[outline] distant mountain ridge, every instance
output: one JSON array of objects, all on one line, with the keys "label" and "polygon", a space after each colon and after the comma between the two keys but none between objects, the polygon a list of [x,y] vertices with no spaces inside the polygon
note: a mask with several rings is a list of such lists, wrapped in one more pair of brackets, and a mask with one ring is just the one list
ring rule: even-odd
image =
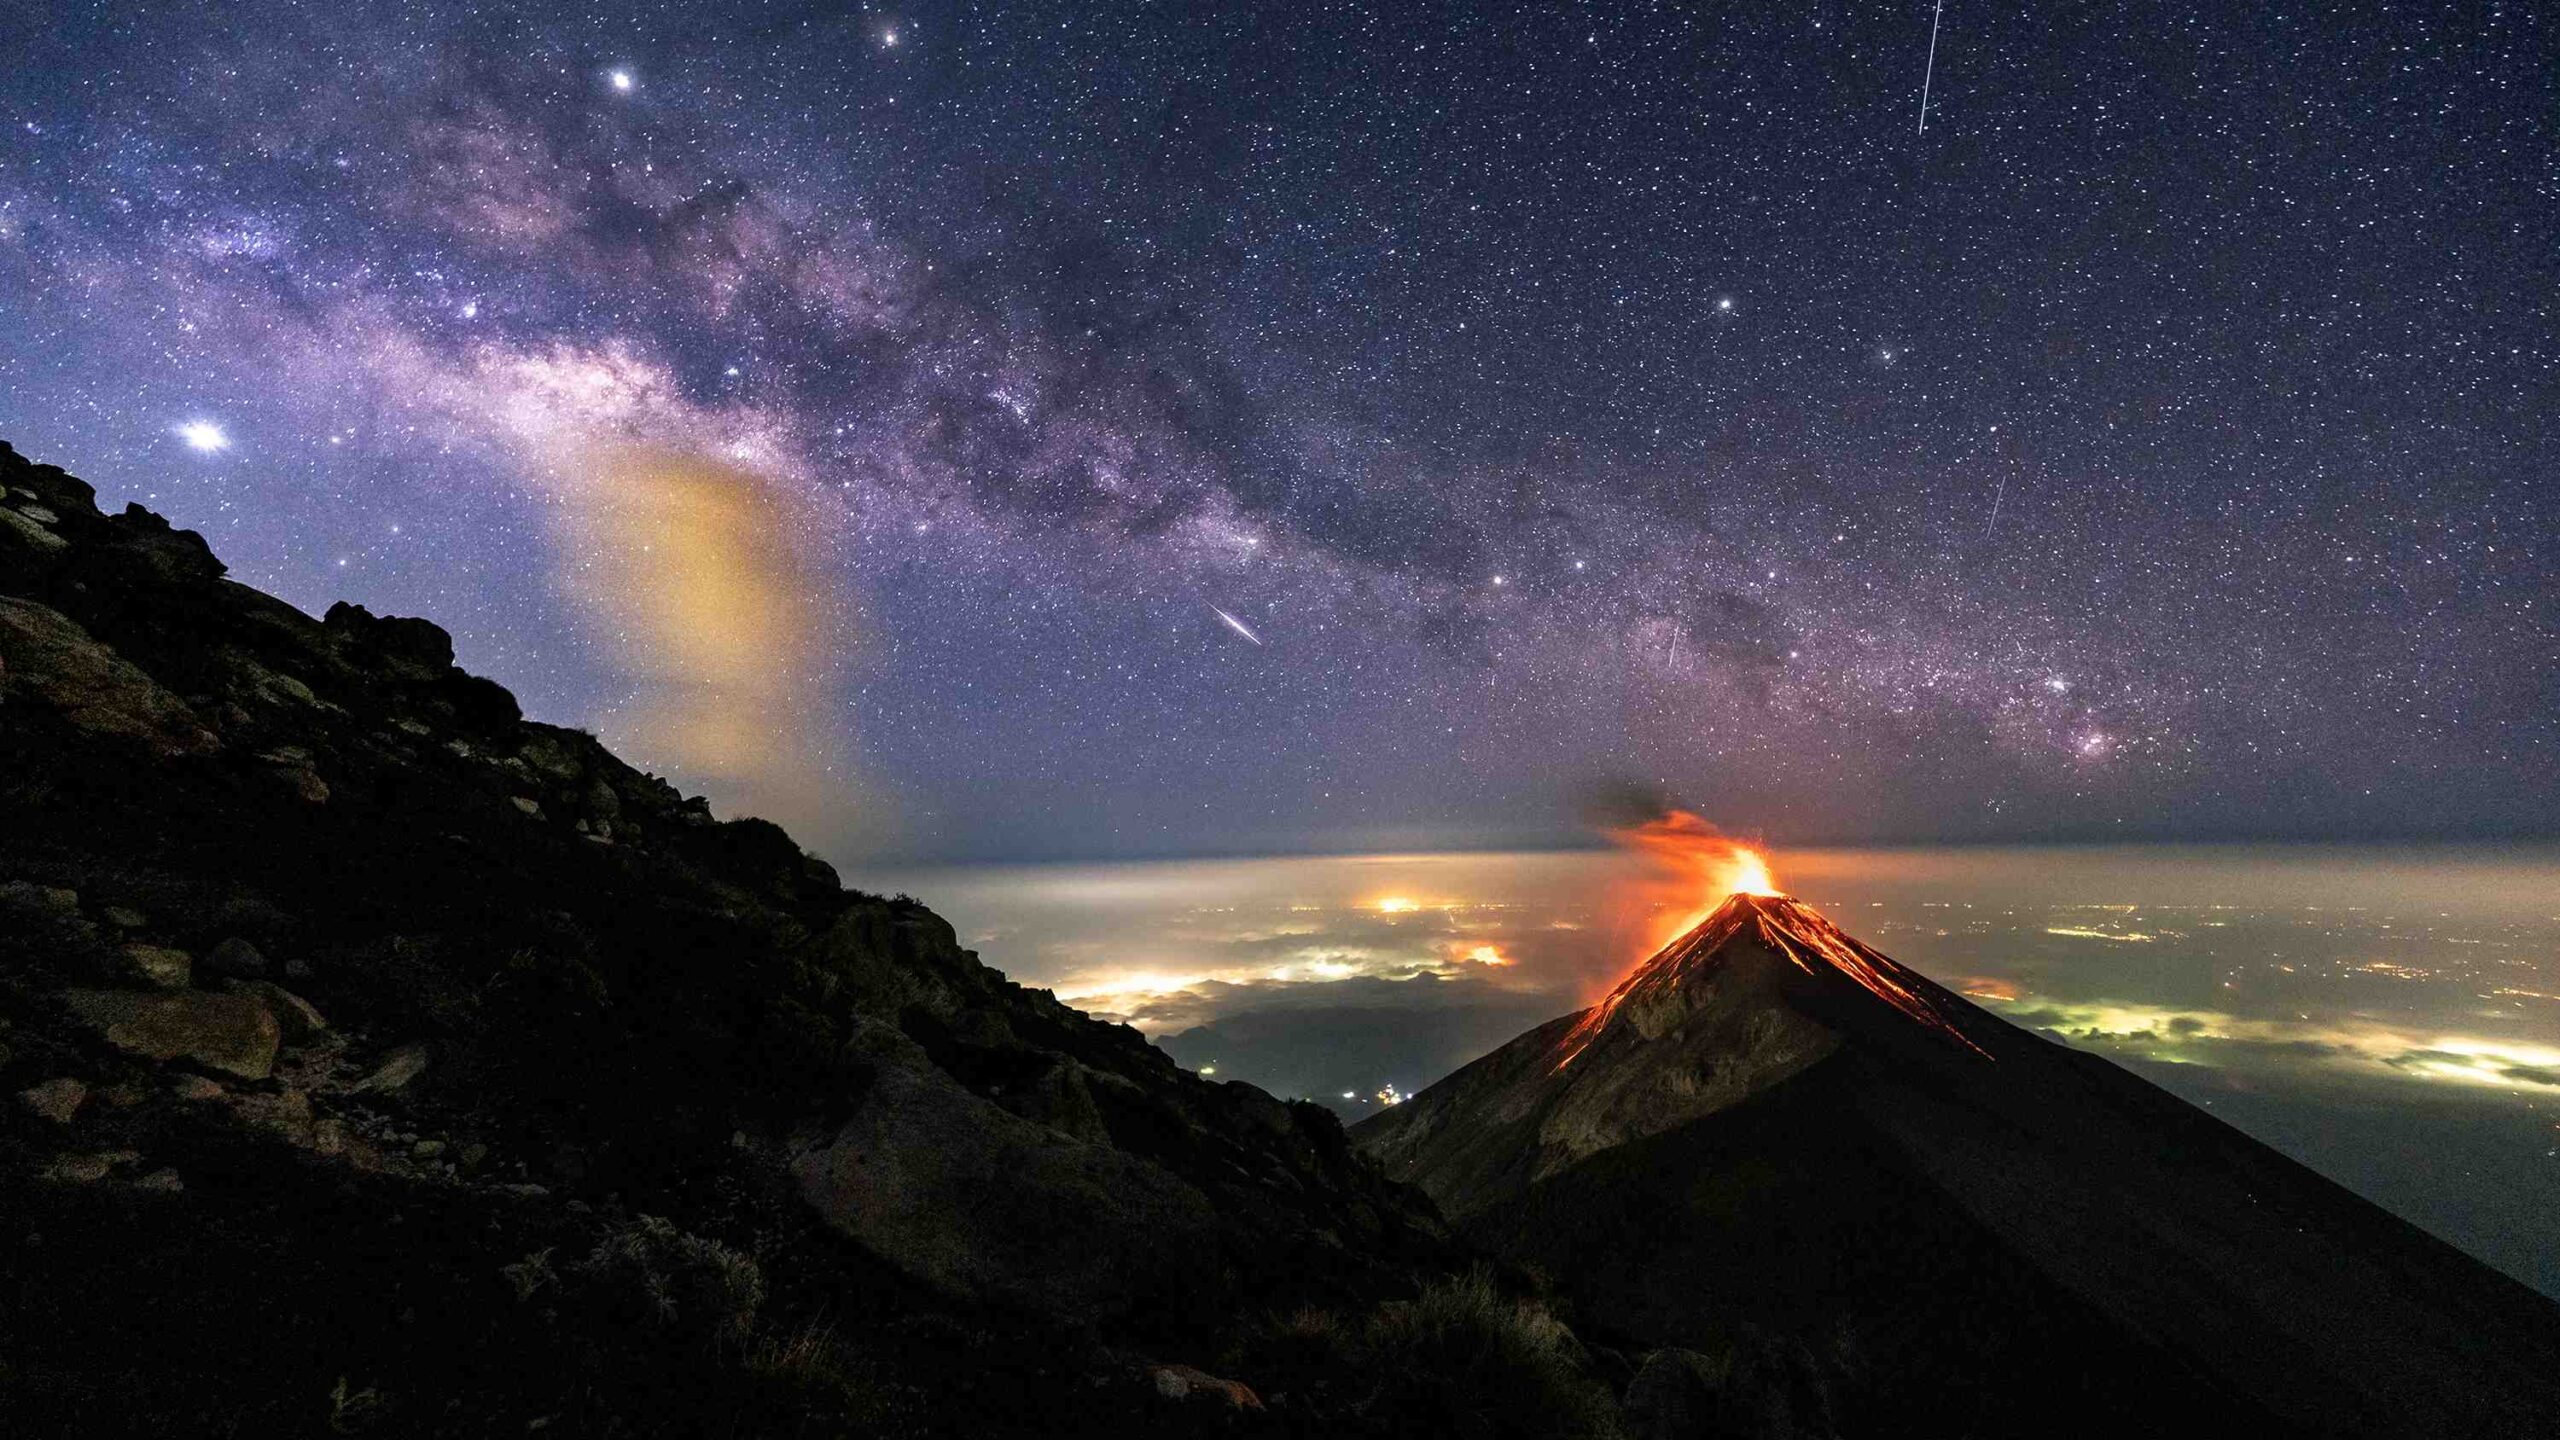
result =
[{"label": "distant mountain ridge", "polygon": [[1735,895],[1589,1010],[1542,1025],[1352,1131],[1360,1150],[1432,1194],[1471,1240],[1553,1276],[1585,1319],[1631,1342],[1727,1353],[1744,1335],[1780,1345],[1849,1434],[2151,1433],[2181,1425],[2323,1435],[2544,1434],[2560,1411],[2560,1307],[2125,1071],[2017,1028],[1851,938],[1810,908],[1783,896]]}]

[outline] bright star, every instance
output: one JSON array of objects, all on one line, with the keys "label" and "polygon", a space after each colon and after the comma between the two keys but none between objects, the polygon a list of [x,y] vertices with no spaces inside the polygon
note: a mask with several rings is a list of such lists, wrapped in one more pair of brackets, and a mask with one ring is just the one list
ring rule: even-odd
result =
[{"label": "bright star", "polygon": [[626,93],[631,92],[636,84],[635,77],[627,70],[616,69],[609,73],[609,81],[615,92]]},{"label": "bright star", "polygon": [[883,45],[894,48],[899,42],[899,32],[893,28],[884,32],[883,37]]},{"label": "bright star", "polygon": [[229,449],[230,441],[225,431],[214,422],[198,420],[180,423],[174,430],[186,444],[200,452],[211,453]]}]

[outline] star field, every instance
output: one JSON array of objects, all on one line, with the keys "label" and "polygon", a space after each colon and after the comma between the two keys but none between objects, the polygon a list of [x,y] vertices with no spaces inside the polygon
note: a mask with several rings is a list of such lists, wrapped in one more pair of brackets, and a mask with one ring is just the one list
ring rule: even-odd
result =
[{"label": "star field", "polygon": [[2551,27],[2520,6],[2363,7],[2344,12],[1946,6],[1924,135],[1915,130],[1929,7],[810,5],[41,5],[0,22],[0,436],[206,534],[239,577],[314,609],[341,597],[446,623],[465,663],[732,807],[778,815],[828,851],[1013,857],[1535,842],[1573,832],[1577,795],[1631,777],[1777,840],[2548,834],[2560,790],[2554,539],[2560,210]]}]

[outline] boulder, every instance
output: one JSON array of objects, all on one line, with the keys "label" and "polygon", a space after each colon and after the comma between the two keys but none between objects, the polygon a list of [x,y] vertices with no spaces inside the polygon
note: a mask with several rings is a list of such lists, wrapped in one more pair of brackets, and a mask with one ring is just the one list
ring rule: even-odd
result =
[{"label": "boulder", "polygon": [[1046,1066],[1010,1090],[1001,1101],[1011,1112],[1084,1140],[1108,1143],[1109,1129],[1088,1085],[1086,1068],[1068,1056],[1049,1056]]},{"label": "boulder", "polygon": [[1147,1380],[1158,1395],[1168,1400],[1203,1402],[1228,1410],[1263,1410],[1264,1406],[1256,1392],[1241,1382],[1220,1378],[1188,1365],[1174,1364],[1154,1364],[1147,1367]]},{"label": "boulder", "polygon": [[382,1062],[354,1087],[360,1091],[384,1093],[397,1091],[405,1087],[425,1070],[429,1056],[423,1044],[409,1044],[397,1048],[385,1056]]},{"label": "boulder", "polygon": [[20,1092],[20,1099],[37,1114],[57,1124],[69,1125],[88,1095],[88,1088],[82,1081],[68,1077],[56,1077]]},{"label": "boulder", "polygon": [[453,666],[453,649],[450,634],[430,621],[417,618],[375,615],[365,607],[340,600],[325,612],[322,623],[326,630],[356,652],[406,669],[422,678],[435,678]]},{"label": "boulder", "polygon": [[268,972],[269,962],[257,948],[241,938],[231,937],[219,943],[202,958],[201,969],[218,976],[245,979],[260,979]]},{"label": "boulder", "polygon": [[329,788],[314,766],[311,756],[300,747],[283,747],[261,754],[258,758],[266,766],[265,774],[275,783],[309,804],[325,804],[331,796]]},{"label": "boulder", "polygon": [[1204,1285],[1200,1256],[1215,1253],[1216,1213],[1202,1193],[1152,1162],[1016,1117],[929,1068],[885,1067],[829,1145],[802,1153],[794,1167],[803,1196],[829,1224],[910,1276],[956,1298],[1080,1321],[1130,1313],[1160,1297]]},{"label": "boulder", "polygon": [[132,1158],[129,1152],[68,1154],[58,1156],[43,1173],[43,1178],[60,1183],[86,1184],[104,1180],[116,1165]]},{"label": "boulder", "polygon": [[192,962],[186,952],[169,947],[129,942],[120,952],[124,978],[166,990],[185,990],[191,982]]},{"label": "boulder", "polygon": [[109,539],[90,556],[97,577],[123,587],[169,590],[184,590],[209,585],[224,574],[226,567],[216,558],[198,531],[174,529],[166,518],[137,503],[131,503],[110,522]]},{"label": "boulder", "polygon": [[25,881],[13,881],[0,885],[0,908],[41,915],[61,920],[76,918],[79,910],[79,893],[74,889],[41,885]]},{"label": "boulder", "polygon": [[278,1024],[283,1044],[305,1045],[326,1034],[329,1028],[325,1018],[305,999],[281,986],[261,980],[230,980],[224,986],[226,992],[250,996],[264,1004]]},{"label": "boulder", "polygon": [[20,509],[0,508],[0,540],[13,539],[36,552],[58,552],[67,548],[69,542],[49,528],[49,524]]},{"label": "boulder", "polygon": [[856,1008],[875,1015],[895,1016],[912,1005],[948,1021],[957,1015],[976,981],[949,927],[928,912],[902,912],[887,905],[851,906],[810,945],[809,962],[830,973]]},{"label": "boulder", "polygon": [[235,994],[199,992],[155,993],[128,991],[74,990],[63,997],[70,1008],[120,1050],[160,1061],[183,1059],[243,1079],[264,1079],[270,1074],[281,1035],[276,1019],[257,998]]},{"label": "boulder", "polygon": [[185,703],[59,612],[24,599],[0,597],[0,703],[34,705],[50,711],[74,728],[136,744],[147,752],[164,758],[213,752],[220,743]]},{"label": "boulder", "polygon": [[289,1143],[307,1148],[311,1145],[314,1119],[309,1093],[303,1090],[288,1088],[273,1092],[249,1091],[232,1097],[231,1110],[242,1122],[280,1136]]}]

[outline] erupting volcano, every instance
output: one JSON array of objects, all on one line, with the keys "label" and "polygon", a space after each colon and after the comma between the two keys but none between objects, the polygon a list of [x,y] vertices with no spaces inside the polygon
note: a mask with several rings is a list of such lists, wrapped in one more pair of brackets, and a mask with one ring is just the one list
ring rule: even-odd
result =
[{"label": "erupting volcano", "polygon": [[[1698,966],[1719,963],[1727,947],[1746,932],[1760,948],[1779,954],[1808,976],[1842,976],[1906,1015],[1987,1059],[1987,1055],[1929,995],[1938,988],[1893,960],[1859,943],[1810,907],[1771,890],[1738,890],[1685,935],[1660,950],[1593,1008],[1582,1013],[1565,1039],[1557,1070],[1571,1063],[1630,1001],[1648,990],[1677,989]],[[1768,874],[1753,856],[1762,882]]]},{"label": "erupting volcano", "polygon": [[1354,1142],[1395,1177],[1421,1186],[1474,1242],[1556,1278],[1586,1320],[1633,1343],[1683,1346],[1732,1365],[1776,1366],[1848,1435],[2154,1434],[2181,1426],[2276,1435],[2523,1433],[2560,1410],[2560,1329],[2540,1297],[2115,1065],[2019,1029],[1862,943],[1775,886],[1757,855],[1687,816],[1621,832],[1662,870],[1656,909],[1688,923],[1596,1004],[1532,1030],[1354,1129]]},{"label": "erupting volcano", "polygon": [[1674,993],[1701,967],[1719,963],[1728,946],[1746,932],[1760,950],[1781,956],[1809,977],[1842,976],[1912,1019],[1989,1058],[1930,996],[1936,987],[1891,959],[1859,943],[1812,909],[1780,891],[1767,858],[1689,811],[1666,809],[1642,822],[1608,828],[1609,837],[1646,860],[1649,874],[1634,887],[1653,915],[1677,917],[1668,927],[1652,920],[1646,959],[1595,1006],[1580,1015],[1558,1045],[1557,1071],[1571,1064],[1630,1002],[1649,992]]}]

